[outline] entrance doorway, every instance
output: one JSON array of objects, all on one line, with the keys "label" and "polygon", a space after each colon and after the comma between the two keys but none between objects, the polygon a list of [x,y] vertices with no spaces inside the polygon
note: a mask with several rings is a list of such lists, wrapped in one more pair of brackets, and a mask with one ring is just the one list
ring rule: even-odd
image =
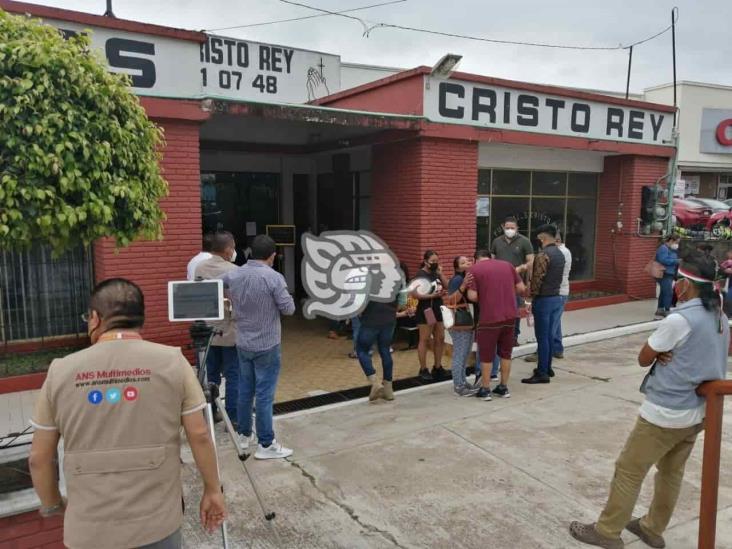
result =
[{"label": "entrance doorway", "polygon": [[279,224],[280,198],[280,175],[276,173],[252,172],[207,172],[201,174],[202,224],[204,233],[224,230],[232,233],[237,243],[237,264],[242,265],[246,260],[246,251],[255,235],[265,233],[266,226]]}]

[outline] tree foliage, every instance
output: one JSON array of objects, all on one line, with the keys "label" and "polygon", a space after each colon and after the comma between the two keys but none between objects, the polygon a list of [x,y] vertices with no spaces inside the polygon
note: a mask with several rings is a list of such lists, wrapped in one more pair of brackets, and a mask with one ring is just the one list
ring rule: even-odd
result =
[{"label": "tree foliage", "polygon": [[91,50],[89,38],[81,34],[64,39],[58,30],[27,17],[11,16],[0,9],[0,249],[15,250],[25,248],[38,241],[48,243],[56,253],[105,236],[113,237],[121,247],[138,238],[161,238],[164,215],[158,201],[168,192],[158,164],[163,132],[150,121],[129,86],[127,76],[109,74],[104,60]]}]

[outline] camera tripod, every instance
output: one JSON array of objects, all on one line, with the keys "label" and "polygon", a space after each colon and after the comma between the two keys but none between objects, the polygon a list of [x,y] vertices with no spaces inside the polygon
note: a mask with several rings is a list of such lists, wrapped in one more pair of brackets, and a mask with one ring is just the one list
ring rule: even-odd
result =
[{"label": "camera tripod", "polygon": [[[259,492],[245,462],[250,456],[241,445],[237,434],[221,400],[217,386],[208,382],[206,365],[209,349],[214,336],[221,335],[221,331],[216,330],[202,321],[195,321],[190,328],[190,335],[195,353],[197,378],[206,398],[205,415],[215,450],[218,476],[223,489],[218,459],[214,426],[213,409],[214,403],[222,416],[227,431],[236,449],[238,457],[245,471],[266,521],[272,521],[276,516],[275,512],[266,510]],[[224,549],[228,549],[228,536],[226,526],[226,520],[221,525],[222,536]]]}]

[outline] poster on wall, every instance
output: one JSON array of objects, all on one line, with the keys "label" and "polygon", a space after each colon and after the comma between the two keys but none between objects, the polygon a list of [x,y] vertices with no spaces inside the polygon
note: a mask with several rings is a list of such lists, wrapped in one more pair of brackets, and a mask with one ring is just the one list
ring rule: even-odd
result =
[{"label": "poster on wall", "polygon": [[478,197],[476,201],[476,217],[488,217],[490,214],[490,197]]}]

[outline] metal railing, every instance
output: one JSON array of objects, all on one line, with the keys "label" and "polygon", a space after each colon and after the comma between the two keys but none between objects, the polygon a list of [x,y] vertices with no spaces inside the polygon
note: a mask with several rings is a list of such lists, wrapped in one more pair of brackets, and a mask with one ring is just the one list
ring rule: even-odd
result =
[{"label": "metal railing", "polygon": [[80,246],[55,258],[48,247],[38,244],[27,250],[15,252],[0,251],[0,344],[84,333],[85,329],[79,316],[86,308],[93,281],[90,249]]},{"label": "metal railing", "polygon": [[701,395],[706,397],[706,409],[705,432],[702,469],[698,549],[715,549],[717,511],[720,467],[724,395],[732,395],[732,380],[730,381],[713,381],[702,384],[696,392]]}]

